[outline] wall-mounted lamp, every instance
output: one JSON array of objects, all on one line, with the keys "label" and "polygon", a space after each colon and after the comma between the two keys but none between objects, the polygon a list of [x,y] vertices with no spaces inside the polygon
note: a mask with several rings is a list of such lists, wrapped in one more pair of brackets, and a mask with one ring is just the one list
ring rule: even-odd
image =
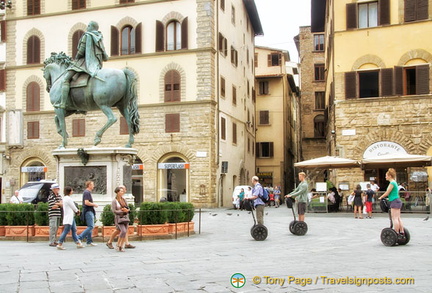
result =
[{"label": "wall-mounted lamp", "polygon": [[1,1],[0,4],[0,9],[3,10],[7,7],[7,8],[11,9],[12,7],[12,1]]},{"label": "wall-mounted lamp", "polygon": [[331,134],[335,134],[335,130],[331,130]]}]

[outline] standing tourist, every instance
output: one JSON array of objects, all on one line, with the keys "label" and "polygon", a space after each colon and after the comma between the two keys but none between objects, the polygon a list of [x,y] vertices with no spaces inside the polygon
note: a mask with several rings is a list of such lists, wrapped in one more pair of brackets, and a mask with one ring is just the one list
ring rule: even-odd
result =
[{"label": "standing tourist", "polygon": [[79,236],[79,238],[82,242],[86,237],[87,241],[87,245],[93,246],[97,246],[97,244],[93,242],[92,238],[92,234],[94,226],[95,214],[96,214],[95,210],[98,206],[95,202],[94,204],[91,192],[94,188],[94,181],[86,181],[86,189],[83,193],[82,205],[83,209],[83,214],[81,217],[85,220],[87,227]]},{"label": "standing tourist", "polygon": [[115,215],[115,223],[116,227],[120,232],[118,239],[117,246],[117,251],[124,252],[125,245],[127,233],[129,222],[129,210],[128,205],[126,201],[123,197],[125,190],[118,186],[115,190],[116,196],[113,200],[111,206],[112,211]]},{"label": "standing tourist", "polygon": [[386,173],[386,180],[390,182],[386,191],[379,199],[380,201],[387,196],[390,203],[391,216],[393,225],[393,229],[398,233],[398,238],[405,238],[403,224],[401,220],[401,214],[402,202],[399,195],[398,185],[396,181],[396,170],[390,167]]},{"label": "standing tourist", "polygon": [[48,197],[49,211],[48,209],[49,223],[50,228],[49,233],[49,242],[50,240],[49,246],[53,247],[57,246],[57,234],[61,219],[62,213],[61,214],[62,208],[62,199],[59,193],[60,188],[58,184],[51,184],[51,191]]},{"label": "standing tourist", "polygon": [[275,186],[274,189],[274,194],[275,206],[277,209],[280,205],[280,198],[281,192],[279,186]]},{"label": "standing tourist", "polygon": [[[359,183],[356,187],[356,188],[352,193],[352,194],[354,197],[353,206],[354,204],[354,217],[356,218],[363,219],[362,215],[363,199],[362,200],[363,193],[361,189],[361,185]],[[358,212],[358,217],[357,215]]]},{"label": "standing tourist", "polygon": [[73,201],[69,196],[74,192],[70,186],[66,186],[64,190],[63,209],[63,222],[64,228],[63,232],[60,237],[58,242],[57,249],[62,250],[67,249],[62,245],[69,231],[71,231],[73,240],[76,244],[78,248],[83,248],[84,246],[78,238],[76,231],[76,225],[74,217],[77,214],[79,214],[79,210]]},{"label": "standing tourist", "polygon": [[257,176],[253,176],[252,179],[252,183],[254,187],[252,189],[252,194],[250,198],[252,200],[254,200],[254,206],[256,210],[257,220],[258,224],[264,225],[264,210],[265,204],[262,200],[261,198],[263,195],[263,188],[261,184],[259,183],[259,179]]},{"label": "standing tourist", "polygon": [[306,178],[306,174],[303,172],[299,172],[298,176],[300,183],[295,190],[290,193],[284,197],[288,198],[291,197],[295,198],[298,197],[298,201],[297,206],[299,221],[304,221],[305,219],[306,206],[308,199],[308,184]]},{"label": "standing tourist", "polygon": [[371,184],[366,184],[367,188],[366,193],[365,191],[366,197],[365,201],[367,216],[365,217],[371,219],[372,217],[372,213],[373,199],[376,193],[375,192],[371,187]]}]

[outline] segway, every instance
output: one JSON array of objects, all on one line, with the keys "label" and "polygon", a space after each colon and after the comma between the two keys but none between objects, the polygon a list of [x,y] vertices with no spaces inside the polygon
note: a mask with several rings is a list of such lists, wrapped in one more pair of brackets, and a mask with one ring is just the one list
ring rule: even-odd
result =
[{"label": "segway", "polygon": [[410,236],[409,232],[405,227],[404,230],[404,237],[402,238],[398,238],[398,233],[392,228],[393,226],[391,215],[391,210],[389,206],[389,203],[387,199],[384,199],[380,201],[380,206],[382,211],[387,213],[389,214],[390,226],[389,228],[384,228],[381,232],[381,239],[382,243],[386,246],[405,245],[410,241]]},{"label": "segway", "polygon": [[268,230],[265,226],[261,224],[257,224],[254,213],[253,202],[249,201],[248,199],[245,203],[245,208],[246,210],[251,212],[253,218],[254,224],[250,232],[251,232],[251,236],[257,241],[263,241],[267,238],[268,234]]},{"label": "segway", "polygon": [[308,226],[307,226],[306,222],[302,221],[297,221],[293,207],[293,201],[295,201],[291,198],[289,197],[285,200],[288,208],[292,210],[293,215],[294,219],[289,225],[289,229],[291,233],[298,236],[302,236],[306,234],[308,230]]}]

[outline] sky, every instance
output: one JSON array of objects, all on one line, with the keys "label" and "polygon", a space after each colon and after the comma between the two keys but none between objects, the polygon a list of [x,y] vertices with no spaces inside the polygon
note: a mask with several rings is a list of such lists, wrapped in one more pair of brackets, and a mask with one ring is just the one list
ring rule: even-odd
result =
[{"label": "sky", "polygon": [[310,26],[310,0],[255,0],[262,27],[264,32],[264,36],[257,36],[255,39],[255,45],[262,46],[278,49],[287,50],[289,53],[291,61],[298,62],[298,53],[293,38],[299,34],[299,26]]}]

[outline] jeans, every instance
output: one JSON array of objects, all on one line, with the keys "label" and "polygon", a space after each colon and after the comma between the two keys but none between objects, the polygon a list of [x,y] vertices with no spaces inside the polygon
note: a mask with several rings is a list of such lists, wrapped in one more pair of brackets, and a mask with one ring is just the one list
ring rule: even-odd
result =
[{"label": "jeans", "polygon": [[53,216],[49,218],[49,228],[50,226],[49,235],[49,242],[52,243],[56,242],[57,237],[57,233],[60,223],[61,217]]},{"label": "jeans", "polygon": [[85,216],[87,227],[79,236],[80,241],[81,240],[85,240],[83,239],[87,238],[87,244],[89,244],[93,242],[92,238],[92,234],[94,226],[94,214],[91,212],[87,212],[86,211]]},{"label": "jeans", "polygon": [[61,244],[63,243],[69,231],[72,231],[72,237],[75,243],[78,243],[79,241],[78,236],[76,232],[77,231],[76,226],[75,220],[74,219],[72,225],[68,224],[66,224],[65,223],[63,232],[61,235],[58,243]]}]

